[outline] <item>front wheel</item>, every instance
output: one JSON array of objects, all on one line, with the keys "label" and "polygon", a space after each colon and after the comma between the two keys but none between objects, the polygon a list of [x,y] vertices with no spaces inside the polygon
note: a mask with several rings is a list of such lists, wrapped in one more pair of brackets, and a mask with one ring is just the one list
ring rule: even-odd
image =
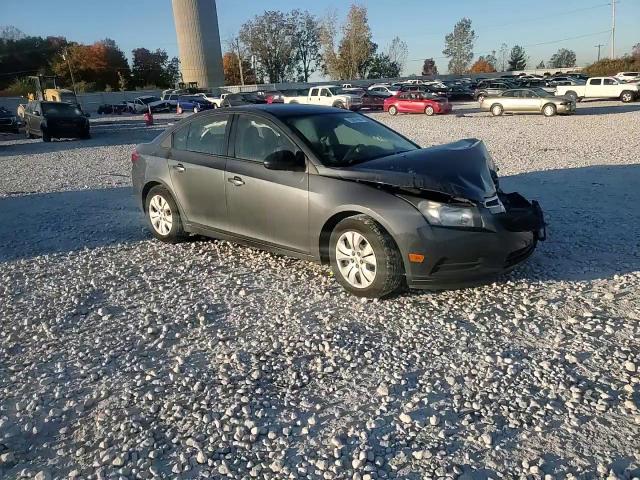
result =
[{"label": "front wheel", "polygon": [[481,94],[479,96],[478,94],[477,101],[480,103],[482,103],[485,97],[485,95]]},{"label": "front wheel", "polygon": [[632,102],[634,97],[633,92],[629,91],[625,91],[620,94],[620,99],[623,103],[627,103]]},{"label": "front wheel", "polygon": [[556,115],[557,110],[554,104],[548,104],[544,106],[542,111],[544,116],[547,117],[551,117]]},{"label": "front wheel", "polygon": [[167,243],[176,243],[180,241],[186,236],[183,227],[177,205],[169,191],[163,186],[155,186],[148,193],[145,201],[146,211],[146,215],[150,225],[152,234],[158,239]]},{"label": "front wheel", "polygon": [[498,104],[496,104],[491,107],[491,112],[493,116],[501,116],[503,113],[503,109],[502,105]]},{"label": "front wheel", "polygon": [[397,107],[392,105],[393,106],[390,106],[388,110],[389,114],[393,116],[397,115],[398,112]]},{"label": "front wheel", "polygon": [[193,109],[193,113],[196,114],[199,112],[199,108],[198,107],[194,107]]},{"label": "front wheel", "polygon": [[333,104],[334,109],[335,108],[342,109],[346,109],[346,106],[341,102],[337,102]]},{"label": "front wheel", "polygon": [[434,108],[431,106],[427,106],[424,111],[424,113],[428,116],[433,116],[435,112]]},{"label": "front wheel", "polygon": [[331,235],[330,242],[330,259],[332,271],[340,284],[350,293],[358,297],[378,298],[386,296],[398,290],[402,282],[402,265],[401,256],[391,236],[383,230],[381,226],[371,218],[365,215],[357,215],[343,220],[337,225]]}]

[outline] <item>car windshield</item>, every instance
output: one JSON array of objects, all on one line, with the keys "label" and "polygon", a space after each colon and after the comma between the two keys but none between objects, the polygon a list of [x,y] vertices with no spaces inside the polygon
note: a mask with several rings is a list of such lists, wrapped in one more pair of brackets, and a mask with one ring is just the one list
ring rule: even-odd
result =
[{"label": "car windshield", "polygon": [[140,97],[139,99],[142,103],[147,104],[157,101],[161,101],[159,97],[149,96],[151,97]]},{"label": "car windshield", "polygon": [[57,102],[55,103],[42,103],[42,113],[54,116],[63,116],[67,117],[76,116],[81,116],[82,114],[81,110],[75,105],[68,103]]},{"label": "car windshield", "polygon": [[418,147],[395,132],[365,116],[355,113],[347,113],[341,112],[318,115],[306,115],[284,118],[283,121],[305,141],[324,165],[330,167],[344,167],[399,153],[418,149]]},{"label": "car windshield", "polygon": [[327,89],[334,95],[338,95],[342,93],[343,90],[342,87],[328,87]]},{"label": "car windshield", "polygon": [[71,93],[64,92],[60,94],[60,97],[61,101],[69,103],[77,103],[77,100],[75,94]]}]

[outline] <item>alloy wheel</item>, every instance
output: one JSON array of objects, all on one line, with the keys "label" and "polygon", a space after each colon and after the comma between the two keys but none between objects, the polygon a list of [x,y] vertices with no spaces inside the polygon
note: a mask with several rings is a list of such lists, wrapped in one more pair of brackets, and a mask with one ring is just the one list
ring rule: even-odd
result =
[{"label": "alloy wheel", "polygon": [[374,282],[376,275],[376,258],[375,253],[370,243],[361,233],[351,230],[345,232],[340,236],[336,245],[336,260],[341,274],[346,281],[354,287],[363,289],[368,287]]},{"label": "alloy wheel", "polygon": [[173,224],[173,218],[170,206],[166,199],[160,195],[155,195],[151,200],[149,204],[149,217],[152,225],[158,234],[165,236],[170,234]]}]

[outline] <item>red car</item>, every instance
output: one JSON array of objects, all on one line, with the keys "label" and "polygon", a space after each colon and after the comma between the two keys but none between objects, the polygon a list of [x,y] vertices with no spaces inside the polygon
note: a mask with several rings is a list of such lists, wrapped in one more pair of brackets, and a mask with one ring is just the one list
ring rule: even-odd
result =
[{"label": "red car", "polygon": [[436,114],[442,114],[451,112],[451,105],[446,98],[438,97],[430,97],[421,92],[400,92],[398,95],[387,98],[384,102],[384,111],[388,112],[392,115],[399,113],[423,113],[430,116]]},{"label": "red car", "polygon": [[264,93],[265,98],[268,104],[279,103],[284,103],[284,97],[281,91],[269,91]]}]

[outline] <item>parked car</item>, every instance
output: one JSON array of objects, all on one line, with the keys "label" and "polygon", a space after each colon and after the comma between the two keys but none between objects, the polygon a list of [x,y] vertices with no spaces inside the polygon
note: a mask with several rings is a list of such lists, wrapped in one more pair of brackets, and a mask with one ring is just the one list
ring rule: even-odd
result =
[{"label": "parked car", "polygon": [[615,75],[615,79],[616,78],[620,80],[630,82],[628,81],[634,82],[640,80],[640,72],[636,71],[632,71],[634,72],[620,72]]},{"label": "parked car", "polygon": [[50,142],[52,138],[77,138],[86,139],[90,138],[90,127],[89,120],[77,105],[62,102],[36,101],[32,101],[27,104],[25,111],[25,131],[27,138],[32,138],[35,136],[41,136],[44,142]]},{"label": "parked car", "polygon": [[216,108],[215,104],[212,103],[205,99],[201,96],[197,95],[190,95],[186,96],[179,96],[177,100],[177,107],[183,111],[192,111],[197,114],[199,111],[211,109]]},{"label": "parked car", "polygon": [[4,132],[19,133],[19,131],[21,124],[19,117],[5,108],[0,106],[0,132]]},{"label": "parked car", "polygon": [[379,93],[386,93],[391,95],[395,95],[399,93],[402,87],[398,86],[393,86],[385,84],[374,84],[368,88],[369,91]]},{"label": "parked car", "polygon": [[626,103],[636,100],[640,95],[640,85],[632,83],[626,83],[613,77],[593,77],[588,80],[585,85],[558,86],[556,89],[556,95],[571,97],[575,102],[585,98],[619,98],[622,102]]},{"label": "parked car", "polygon": [[549,117],[559,114],[569,114],[575,112],[575,101],[567,97],[558,97],[540,88],[530,88],[528,89],[515,89],[506,91],[497,96],[486,96],[480,103],[481,110],[485,111],[489,111],[495,116],[499,116],[506,112],[518,113],[523,112],[533,112],[542,113],[544,116]]},{"label": "parked car", "polygon": [[359,110],[362,106],[362,101],[359,95],[346,92],[339,86],[321,86],[311,87],[305,94],[297,96],[285,96],[284,103],[304,104],[315,105],[332,106],[336,108],[347,109],[355,111]]},{"label": "parked car", "polygon": [[446,98],[438,97],[430,97],[420,92],[402,92],[396,96],[385,99],[384,104],[384,111],[392,115],[396,115],[399,113],[423,113],[429,116],[436,114],[443,114],[451,112],[451,105]]},{"label": "parked car", "polygon": [[264,92],[264,97],[268,104],[279,103],[284,103],[284,96],[282,92],[273,90],[275,91],[270,91]]},{"label": "parked car", "polygon": [[266,104],[267,100],[263,96],[258,94],[254,92],[244,92],[242,93],[230,94],[226,96],[222,103],[221,107],[229,107],[246,105],[261,104]]},{"label": "parked car", "polygon": [[449,99],[462,100],[468,100],[473,99],[474,95],[474,90],[468,87],[466,83],[451,81],[446,81],[445,84],[449,90],[447,95]]},{"label": "parked car", "polygon": [[362,108],[373,110],[382,110],[384,107],[384,103],[386,99],[391,97],[393,95],[385,94],[371,91],[367,91],[362,94],[361,98],[362,102]]},{"label": "parked car", "polygon": [[350,293],[364,297],[382,297],[396,292],[404,283],[413,288],[450,288],[485,282],[525,261],[545,237],[543,215],[539,205],[515,193],[505,193],[499,188],[495,165],[481,140],[469,139],[425,149],[368,116],[328,107],[301,105],[258,105],[250,107],[202,112],[172,126],[150,143],[138,145],[132,154],[132,182],[135,199],[147,219],[150,231],[160,241],[174,243],[193,233],[228,240],[330,265],[338,282]]},{"label": "parked car", "polygon": [[495,81],[491,80],[489,81],[484,81],[479,84],[478,85],[474,93],[474,98],[481,103],[485,96],[498,95],[507,90],[514,88],[512,84],[503,80]]},{"label": "parked car", "polygon": [[577,77],[567,76],[561,77],[554,77],[548,80],[549,86],[556,87],[560,85],[583,85],[587,82],[582,79]]},{"label": "parked car", "polygon": [[154,96],[142,96],[133,100],[127,101],[127,107],[129,112],[134,113],[145,113],[150,109],[152,113],[170,112],[173,108],[173,105],[167,101],[163,101],[160,97]]},{"label": "parked car", "polygon": [[103,104],[98,107],[97,112],[99,114],[116,114],[120,115],[125,112],[128,111],[127,102],[122,102],[118,104]]},{"label": "parked car", "polygon": [[540,88],[550,93],[555,93],[555,87],[550,86],[546,80],[538,79],[525,79],[524,81],[520,82],[519,87],[522,88]]}]

